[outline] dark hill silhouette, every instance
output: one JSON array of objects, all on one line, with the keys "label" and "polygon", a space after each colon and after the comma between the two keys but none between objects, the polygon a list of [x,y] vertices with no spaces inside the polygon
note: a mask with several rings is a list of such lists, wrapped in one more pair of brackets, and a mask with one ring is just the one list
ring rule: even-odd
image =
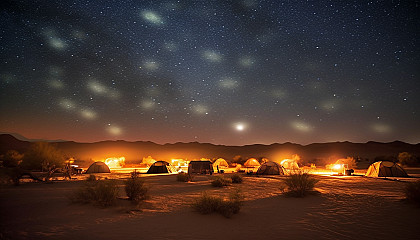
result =
[{"label": "dark hill silhouette", "polygon": [[13,136],[9,134],[0,134],[0,154],[3,154],[9,150],[15,150],[20,152],[24,152],[25,151],[29,148],[31,142],[19,140]]},{"label": "dark hill silhouette", "polygon": [[[87,162],[86,164],[92,160],[100,160],[110,157],[118,157],[125,156],[126,162],[138,163],[144,157],[151,156],[158,160],[168,160],[172,158],[181,158],[190,160],[194,159],[207,158],[211,159],[221,157],[231,161],[235,155],[240,155],[244,159],[252,157],[258,158],[265,157],[271,160],[277,160],[290,157],[294,154],[298,154],[304,162],[314,162],[314,159],[318,159],[318,163],[329,161],[339,158],[352,157],[358,157],[372,160],[376,157],[381,156],[392,156],[397,157],[400,152],[408,152],[420,157],[420,144],[410,144],[398,141],[387,143],[374,142],[360,143],[343,142],[315,143],[307,145],[302,145],[290,143],[264,145],[258,144],[242,146],[228,146],[194,142],[189,143],[159,144],[141,141],[134,142],[118,141],[104,141],[92,143],[80,143],[69,141],[53,143],[67,155]],[[8,134],[0,134],[0,154],[4,153],[8,150],[12,149],[22,152],[29,148],[31,143],[27,141],[21,141]]]}]

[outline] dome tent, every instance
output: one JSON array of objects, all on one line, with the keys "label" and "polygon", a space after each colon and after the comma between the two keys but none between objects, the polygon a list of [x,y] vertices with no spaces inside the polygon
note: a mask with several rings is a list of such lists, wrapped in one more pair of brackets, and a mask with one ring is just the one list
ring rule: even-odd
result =
[{"label": "dome tent", "polygon": [[372,177],[408,177],[408,176],[404,169],[398,164],[393,162],[387,161],[379,161],[370,165],[365,175],[365,176]]},{"label": "dome tent", "polygon": [[226,160],[222,158],[218,158],[213,164],[213,167],[215,167],[219,166],[219,168],[228,168],[229,166]]},{"label": "dome tent", "polygon": [[150,167],[147,172],[147,174],[151,174],[168,173],[177,173],[176,169],[169,163],[165,161],[155,161]]},{"label": "dome tent", "polygon": [[108,166],[103,162],[94,162],[94,163],[90,165],[86,172],[87,174],[96,173],[110,173],[110,170]]},{"label": "dome tent", "polygon": [[257,171],[257,175],[285,175],[283,167],[279,164],[275,162],[266,162],[259,167]]},{"label": "dome tent", "polygon": [[260,165],[260,164],[255,158],[251,158],[247,160],[244,164],[245,167],[259,167]]}]

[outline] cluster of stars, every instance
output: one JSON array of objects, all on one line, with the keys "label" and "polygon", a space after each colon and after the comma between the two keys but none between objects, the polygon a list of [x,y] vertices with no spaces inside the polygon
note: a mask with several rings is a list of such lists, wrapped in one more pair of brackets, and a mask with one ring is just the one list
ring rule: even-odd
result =
[{"label": "cluster of stars", "polygon": [[[389,141],[397,139],[418,142],[420,134],[418,108],[419,54],[417,26],[420,22],[414,3],[350,2],[337,3],[327,2],[320,3],[243,0],[231,2],[183,2],[179,1],[149,2],[53,1],[47,4],[23,3],[18,9],[11,5],[5,8],[0,19],[3,33],[0,38],[2,62],[0,77],[2,103],[1,110],[7,114],[1,117],[2,131],[19,132],[24,120],[38,116],[44,119],[56,118],[55,129],[63,125],[72,126],[70,140],[89,141],[113,139],[164,141],[198,141],[228,144],[266,143],[291,141],[302,143],[331,140],[336,136],[344,136],[334,140],[366,141],[370,140]],[[50,131],[48,124],[33,123],[37,133]]]}]

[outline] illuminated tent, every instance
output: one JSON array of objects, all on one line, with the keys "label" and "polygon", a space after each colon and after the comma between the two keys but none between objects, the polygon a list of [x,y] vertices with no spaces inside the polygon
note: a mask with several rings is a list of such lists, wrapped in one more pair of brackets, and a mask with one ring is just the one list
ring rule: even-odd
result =
[{"label": "illuminated tent", "polygon": [[147,172],[147,174],[151,174],[168,173],[177,173],[176,169],[169,163],[165,161],[155,161],[150,167]]},{"label": "illuminated tent", "polygon": [[294,171],[299,169],[299,167],[296,161],[292,159],[285,159],[281,161],[281,165],[282,167],[290,172],[290,171]]},{"label": "illuminated tent", "polygon": [[188,166],[188,173],[191,174],[208,174],[212,175],[214,171],[212,163],[209,161],[191,161]]},{"label": "illuminated tent", "polygon": [[95,173],[110,173],[110,170],[108,166],[103,162],[95,162],[87,169],[86,173],[88,174]]},{"label": "illuminated tent", "polygon": [[385,161],[379,161],[370,165],[365,175],[365,176],[372,177],[408,177],[408,176],[404,169],[398,164],[393,162]]},{"label": "illuminated tent", "polygon": [[222,158],[217,159],[213,164],[213,167],[215,167],[219,166],[219,168],[228,168],[229,166],[227,162]]},{"label": "illuminated tent", "polygon": [[252,167],[259,167],[261,165],[255,158],[251,158],[247,160],[244,164],[244,166],[249,168]]},{"label": "illuminated tent", "polygon": [[279,164],[275,162],[266,162],[259,167],[257,171],[257,175],[285,175],[283,167]]}]

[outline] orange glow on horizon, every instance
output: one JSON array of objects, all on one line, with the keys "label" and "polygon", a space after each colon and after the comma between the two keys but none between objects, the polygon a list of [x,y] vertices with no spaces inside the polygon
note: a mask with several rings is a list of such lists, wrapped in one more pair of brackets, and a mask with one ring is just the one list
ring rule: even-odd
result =
[{"label": "orange glow on horizon", "polygon": [[111,157],[106,159],[105,158],[104,163],[110,168],[122,168],[125,164],[125,157]]}]

